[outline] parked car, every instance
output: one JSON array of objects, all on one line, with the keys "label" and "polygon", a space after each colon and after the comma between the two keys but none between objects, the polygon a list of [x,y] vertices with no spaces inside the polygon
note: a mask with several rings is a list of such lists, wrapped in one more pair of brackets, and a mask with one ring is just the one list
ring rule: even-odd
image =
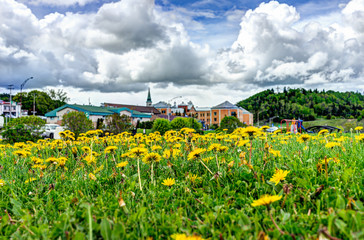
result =
[{"label": "parked car", "polygon": [[52,139],[54,138],[54,134],[57,128],[57,127],[61,127],[60,125],[56,124],[45,124],[43,131],[44,131],[41,136],[44,138],[48,138]]}]

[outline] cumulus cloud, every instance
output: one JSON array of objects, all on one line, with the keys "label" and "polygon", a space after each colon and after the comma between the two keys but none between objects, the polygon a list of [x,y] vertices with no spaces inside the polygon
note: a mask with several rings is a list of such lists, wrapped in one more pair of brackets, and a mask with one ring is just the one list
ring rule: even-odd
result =
[{"label": "cumulus cloud", "polygon": [[[27,86],[37,88],[52,86],[66,86],[88,91],[113,92],[137,92],[145,90],[147,84],[163,89],[169,86],[179,87],[190,86],[220,86],[224,84],[235,91],[258,89],[277,85],[316,86],[340,86],[344,83],[358,83],[364,76],[364,0],[353,0],[333,14],[341,18],[336,21],[324,16],[325,24],[319,22],[302,19],[297,9],[291,6],[273,1],[261,4],[255,9],[244,11],[233,9],[226,12],[225,21],[221,26],[228,26],[240,20],[240,31],[233,44],[216,52],[206,44],[202,44],[204,36],[219,35],[213,30],[195,19],[201,16],[212,19],[217,17],[211,12],[190,11],[180,8],[164,9],[149,0],[123,0],[102,5],[97,12],[83,13],[52,13],[39,20],[27,6],[15,0],[0,0],[0,72],[2,84],[9,84],[16,80],[34,76]],[[93,0],[70,0],[63,3],[85,5]],[[202,34],[197,44],[191,38],[191,30]],[[33,4],[49,4],[53,2],[49,0],[32,0]]]},{"label": "cumulus cloud", "polygon": [[59,6],[71,6],[76,5],[83,6],[89,3],[93,2],[97,2],[99,0],[28,0],[28,3],[32,5],[40,5]]},{"label": "cumulus cloud", "polygon": [[364,56],[363,41],[364,26],[362,22],[364,11],[364,0],[353,0],[342,9],[341,16],[346,22],[341,25],[334,22],[329,26],[323,26],[316,22],[310,22],[304,26],[302,30],[297,30],[295,26],[301,17],[294,7],[274,1],[263,3],[256,9],[247,11],[241,22],[241,28],[239,36],[231,48],[221,52],[216,59],[214,64],[217,74],[213,78],[217,81],[222,82],[226,79],[234,84],[238,83],[248,83],[260,86],[270,86],[280,84],[303,84],[310,86],[330,82],[334,83],[341,82],[349,82],[364,77],[364,64],[362,60]]},{"label": "cumulus cloud", "polygon": [[[125,0],[104,5],[95,13],[84,14],[70,13],[63,14],[55,13],[46,16],[42,19],[37,19],[26,6],[13,0],[0,0],[2,6],[7,6],[0,9],[2,18],[0,45],[0,52],[5,56],[0,59],[13,65],[1,67],[0,74],[7,72],[7,80],[11,80],[17,72],[33,74],[37,80],[32,81],[32,87],[54,86],[59,85],[76,87],[85,90],[97,90],[105,92],[118,91],[139,91],[145,88],[146,84],[153,82],[159,83],[172,82],[178,85],[193,84],[206,84],[202,80],[207,68],[204,60],[209,53],[208,47],[201,47],[191,42],[183,24],[173,21],[162,11],[155,8],[154,2],[149,0]],[[23,31],[19,31],[25,24],[30,25]]]}]

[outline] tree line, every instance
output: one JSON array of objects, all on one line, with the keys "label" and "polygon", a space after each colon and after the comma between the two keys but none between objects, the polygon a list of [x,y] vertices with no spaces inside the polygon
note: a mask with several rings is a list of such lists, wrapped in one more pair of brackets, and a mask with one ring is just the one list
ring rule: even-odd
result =
[{"label": "tree line", "polygon": [[278,121],[281,119],[297,119],[299,118],[308,121],[314,120],[318,118],[324,118],[328,119],[335,118],[344,118],[348,119],[353,118],[360,120],[364,117],[364,95],[358,92],[341,92],[329,90],[329,91],[321,90],[323,91],[302,88],[292,89],[288,89],[285,87],[282,92],[275,92],[274,89],[268,89],[239,102],[237,105],[244,108],[254,114],[254,121],[262,120],[269,121],[269,118],[277,117],[273,120]]},{"label": "tree line", "polygon": [[[28,110],[28,115],[32,115],[33,107],[34,102],[35,106],[36,115],[44,116],[46,113],[64,105],[70,100],[66,93],[61,89],[56,90],[50,89],[52,90],[43,91],[33,90],[33,91],[18,93],[14,96],[12,96],[12,101],[19,103],[22,103],[22,110]],[[0,99],[4,101],[9,101],[10,99],[9,94],[5,93],[0,94]]]}]

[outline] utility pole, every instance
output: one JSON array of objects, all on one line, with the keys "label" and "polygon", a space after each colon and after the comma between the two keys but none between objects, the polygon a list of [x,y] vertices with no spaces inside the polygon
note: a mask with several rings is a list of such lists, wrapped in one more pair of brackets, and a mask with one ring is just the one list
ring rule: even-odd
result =
[{"label": "utility pole", "polygon": [[12,118],[12,99],[11,90],[15,89],[14,88],[14,86],[15,85],[12,84],[8,85],[8,88],[10,92],[9,96],[10,94],[10,118]]},{"label": "utility pole", "polygon": [[33,97],[33,112],[32,110],[33,115],[34,117],[36,112],[35,109],[35,98],[36,94],[34,92]]}]

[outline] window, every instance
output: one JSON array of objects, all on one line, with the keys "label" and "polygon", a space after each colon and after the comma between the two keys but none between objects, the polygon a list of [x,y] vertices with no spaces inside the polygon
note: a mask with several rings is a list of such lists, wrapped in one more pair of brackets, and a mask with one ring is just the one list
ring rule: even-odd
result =
[{"label": "window", "polygon": [[210,115],[210,113],[207,113],[207,117],[211,116]]},{"label": "window", "polygon": [[217,120],[217,118],[214,118],[215,123]]},{"label": "window", "polygon": [[214,112],[214,116],[218,115],[217,114],[217,112]]},{"label": "window", "polygon": [[162,113],[166,113],[166,111],[164,110],[162,110]]},{"label": "window", "polygon": [[232,116],[237,117],[237,113],[236,112],[232,112],[231,115]]}]

